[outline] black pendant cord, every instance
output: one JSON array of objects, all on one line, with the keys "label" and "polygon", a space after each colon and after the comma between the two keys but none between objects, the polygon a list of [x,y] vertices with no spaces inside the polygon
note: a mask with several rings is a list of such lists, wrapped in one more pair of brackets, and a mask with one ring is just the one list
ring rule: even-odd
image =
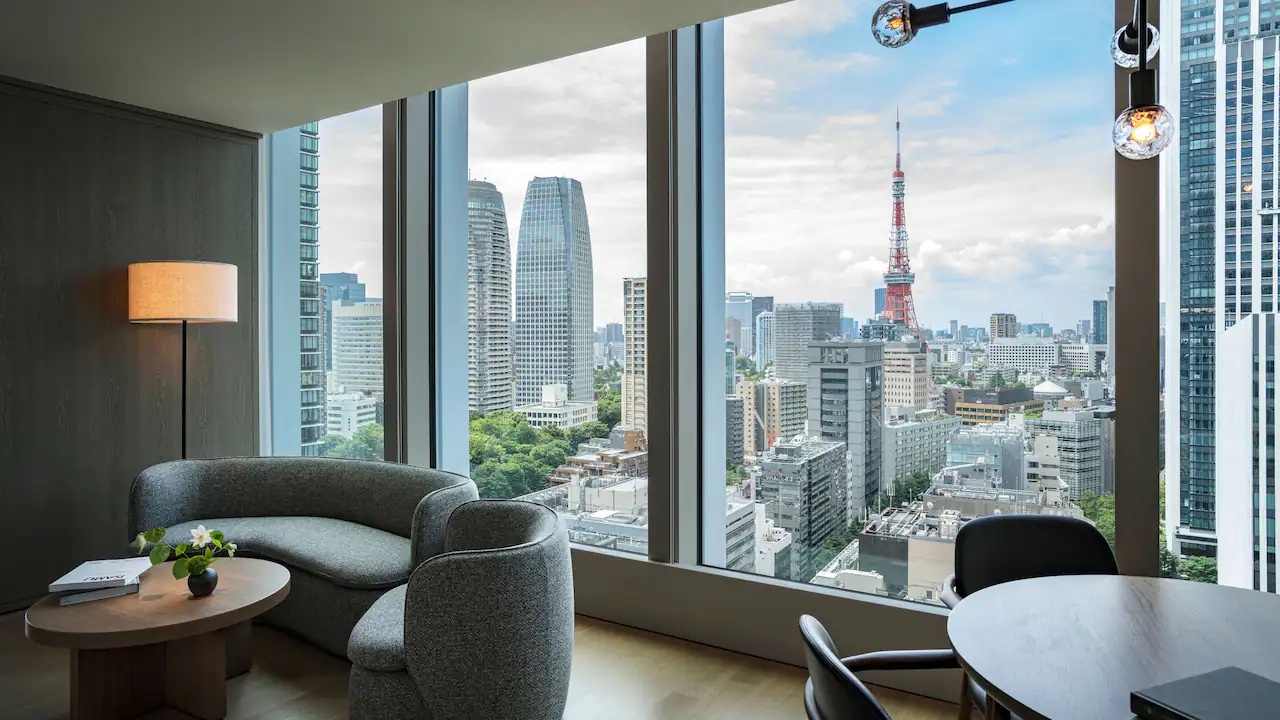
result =
[{"label": "black pendant cord", "polygon": [[1147,70],[1147,66],[1148,34],[1147,29],[1148,23],[1147,4],[1147,0],[1137,0],[1136,11],[1137,17],[1138,46],[1139,72]]},{"label": "black pendant cord", "polygon": [[950,14],[952,15],[968,11],[980,9],[1014,1],[1012,0],[981,0],[983,1],[956,8],[950,9]]},{"label": "black pendant cord", "polygon": [[187,456],[187,413],[188,393],[187,388],[188,370],[187,366],[188,350],[188,321],[182,320],[181,360],[181,458],[185,460]]}]

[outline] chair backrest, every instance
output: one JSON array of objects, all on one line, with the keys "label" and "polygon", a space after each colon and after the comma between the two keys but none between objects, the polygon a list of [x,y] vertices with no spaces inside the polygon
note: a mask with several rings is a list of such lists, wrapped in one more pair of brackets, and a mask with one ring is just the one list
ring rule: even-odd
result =
[{"label": "chair backrest", "polygon": [[971,520],[963,525],[956,536],[955,551],[955,589],[961,598],[988,587],[1017,580],[1041,577],[1088,574],[1115,575],[1118,569],[1114,555],[1104,536],[1090,523],[1079,519],[1047,515],[993,515]]},{"label": "chair backrest", "polygon": [[407,670],[418,686],[432,718],[521,718],[525,720],[557,720],[563,716],[568,691],[573,647],[573,584],[568,534],[563,520],[549,507],[525,501],[478,500],[457,506],[448,521],[443,552],[421,564],[410,576],[405,605],[405,656]]},{"label": "chair backrest", "polygon": [[810,677],[806,687],[805,701],[810,720],[890,720],[888,714],[866,687],[842,662],[833,642],[823,625],[814,617],[804,614],[800,619],[800,629],[805,643],[806,657]]},{"label": "chair backrest", "polygon": [[170,461],[147,468],[135,480],[130,493],[130,535],[154,527],[166,527],[199,518],[220,518],[282,516],[317,516],[349,521],[411,538],[415,508],[427,494],[439,489],[471,484],[467,477],[436,470],[393,463],[313,457],[247,457]]}]

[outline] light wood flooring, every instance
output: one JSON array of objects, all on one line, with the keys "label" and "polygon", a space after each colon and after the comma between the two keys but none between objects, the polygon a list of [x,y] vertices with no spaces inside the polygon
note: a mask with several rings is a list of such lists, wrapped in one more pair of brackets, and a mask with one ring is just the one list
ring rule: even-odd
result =
[{"label": "light wood flooring", "polygon": [[[566,720],[639,720],[643,719],[752,720],[804,718],[802,695],[806,673],[797,668],[586,618],[577,618],[573,670]],[[229,681],[229,720],[345,720],[347,663],[267,627],[254,626],[252,672]],[[35,645],[24,637],[22,612],[0,615],[0,720],[63,720],[68,717],[68,661],[65,651]],[[876,687],[876,694],[896,720],[950,720],[956,717],[956,706]]]}]

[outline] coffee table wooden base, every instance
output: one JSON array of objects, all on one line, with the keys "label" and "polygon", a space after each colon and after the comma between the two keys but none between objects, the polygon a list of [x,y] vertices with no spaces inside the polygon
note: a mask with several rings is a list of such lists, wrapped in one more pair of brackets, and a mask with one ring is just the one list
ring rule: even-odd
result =
[{"label": "coffee table wooden base", "polygon": [[217,720],[226,716],[227,630],[213,632],[158,644],[102,650],[73,650],[71,661],[71,716],[73,720],[124,720],[167,707],[175,709],[202,720]]}]

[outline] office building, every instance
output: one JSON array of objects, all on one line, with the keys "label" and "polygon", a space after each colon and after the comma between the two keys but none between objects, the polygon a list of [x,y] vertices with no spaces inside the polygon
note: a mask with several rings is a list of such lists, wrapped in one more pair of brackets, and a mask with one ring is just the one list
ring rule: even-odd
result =
[{"label": "office building", "polygon": [[841,328],[840,339],[845,340],[855,340],[859,338],[859,323],[853,318],[841,317]]},{"label": "office building", "polygon": [[1077,322],[1076,330],[1076,334],[1079,340],[1083,343],[1091,343],[1093,337],[1091,320],[1087,319],[1082,319]]},{"label": "office building", "polygon": [[970,328],[966,325],[960,325],[958,331],[958,336],[957,338],[962,344],[970,340]]},{"label": "office building", "polygon": [[763,312],[773,312],[774,308],[774,296],[765,296],[753,295],[752,300],[752,318],[756,318]]},{"label": "office building", "polygon": [[801,303],[782,303],[775,306],[774,314],[775,336],[775,374],[777,378],[801,381],[808,381],[808,344],[815,341],[826,341],[839,336],[842,305],[837,303],[805,302]]},{"label": "office building", "polygon": [[808,440],[794,443],[781,443],[765,453],[759,460],[759,471],[756,500],[765,504],[767,517],[778,527],[790,533],[792,540],[791,548],[796,580],[808,581],[818,569],[817,562],[819,552],[828,538],[844,529],[848,522],[845,498],[846,461],[843,443],[818,440]]},{"label": "office building", "polygon": [[514,411],[525,416],[530,426],[537,428],[548,427],[567,429],[597,420],[597,404],[594,400],[582,402],[568,400],[568,388],[562,384],[543,386],[541,402],[516,407]]},{"label": "office building", "polygon": [[543,385],[565,384],[570,402],[586,402],[594,399],[592,346],[594,289],[593,283],[592,244],[583,189],[578,180],[561,177],[537,177],[528,182],[521,219],[515,269],[515,346],[516,404],[525,406],[539,402]]},{"label": "office building", "polygon": [[726,327],[726,337],[734,343],[740,355],[749,356],[754,355],[754,296],[748,292],[728,292],[725,299]]},{"label": "office building", "polygon": [[949,320],[949,333],[950,337],[954,340],[963,339],[959,337],[959,327],[958,320]]},{"label": "office building", "polygon": [[847,456],[847,487],[845,493],[848,518],[860,517],[866,508],[875,504],[880,491],[882,472],[881,455],[882,451],[884,344],[869,342],[837,342],[809,343],[808,436],[841,443]]},{"label": "office building", "polygon": [[883,401],[886,407],[906,407],[923,410],[932,407],[929,390],[931,379],[929,373],[927,353],[922,343],[917,341],[886,343],[884,347]]},{"label": "office building", "polygon": [[1058,459],[1058,476],[1067,486],[1070,499],[1077,500],[1092,496],[1099,496],[1112,489],[1111,471],[1111,436],[1110,427],[1114,421],[1114,408],[1091,408],[1079,410],[1045,410],[1040,418],[1025,418],[1025,433],[1029,436],[1049,435],[1057,439]]},{"label": "office building", "polygon": [[779,526],[771,517],[777,517],[777,512],[770,513],[770,504],[756,502],[753,507],[755,526],[755,556],[753,573],[783,580],[792,580],[796,576],[791,548],[792,540],[791,533]]},{"label": "office building", "polygon": [[725,544],[726,550],[725,569],[743,572],[753,572],[755,564],[755,502],[739,488],[726,488]]},{"label": "office building", "polygon": [[326,428],[327,434],[350,438],[363,426],[377,423],[378,402],[375,397],[358,392],[349,392],[327,395],[327,421]]},{"label": "office building", "polygon": [[326,434],[325,375],[323,304],[320,284],[317,280],[319,265],[319,124],[313,122],[299,126],[299,213],[300,369],[301,400],[300,455],[315,456],[319,454],[321,439]]},{"label": "office building", "polygon": [[786,442],[805,435],[808,416],[807,405],[808,383],[774,378],[765,378],[758,381],[741,381],[737,387],[737,395],[743,398],[744,451],[746,455],[757,455],[780,442]]},{"label": "office building", "polygon": [[745,419],[743,398],[735,395],[726,396],[726,426],[725,430],[727,461],[733,464],[742,465],[744,461],[745,447],[744,443]]},{"label": "office building", "polygon": [[333,328],[334,348],[333,353],[335,381],[343,392],[384,393],[383,364],[383,303],[379,301],[366,301],[349,304],[337,304],[333,306]]},{"label": "office building", "polygon": [[1009,313],[995,313],[991,315],[989,327],[989,336],[992,341],[1003,338],[1016,338],[1019,333],[1019,327],[1016,315]]},{"label": "office building", "polygon": [[[1107,360],[1106,371],[1109,376],[1114,376],[1114,369],[1115,347],[1116,336],[1113,329],[1115,326],[1115,286],[1109,288],[1107,296],[1107,321],[1108,331],[1106,339],[1106,352]],[[1160,314],[1163,318],[1163,309]]]},{"label": "office building", "polygon": [[1246,317],[1222,334],[1217,345],[1218,391],[1215,406],[1217,416],[1216,455],[1219,465],[1216,489],[1217,522],[1223,530],[1217,544],[1218,577],[1221,584],[1276,593],[1276,534],[1274,521],[1277,430],[1275,411],[1277,379],[1275,359],[1277,338],[1280,334],[1280,314],[1262,313]]},{"label": "office building", "polygon": [[1106,371],[1107,356],[1105,347],[1090,344],[1060,343],[1060,362],[1064,373],[1074,373],[1104,375]]},{"label": "office building", "polygon": [[510,240],[503,196],[493,184],[472,179],[468,184],[468,403],[470,411],[485,414],[495,411],[513,409],[515,402],[515,384],[512,348],[512,273]]},{"label": "office building", "polygon": [[1091,334],[1087,342],[1097,345],[1107,345],[1109,336],[1109,300],[1093,300],[1092,305],[1093,309]]},{"label": "office building", "polygon": [[874,289],[873,308],[873,318],[878,319],[882,318],[886,302],[887,294],[887,287],[879,287]]},{"label": "office building", "polygon": [[1053,368],[1060,368],[1063,364],[1061,344],[1049,339],[1032,338],[993,338],[988,346],[988,363],[992,365],[1014,367],[1019,373],[1044,373]]},{"label": "office building", "polygon": [[324,367],[326,371],[332,370],[332,307],[335,302],[349,303],[367,301],[365,284],[360,282],[356,273],[340,272],[336,273],[320,273],[319,280],[321,295],[321,344],[324,355]]},{"label": "office building", "polygon": [[725,395],[732,395],[737,384],[739,375],[736,368],[736,351],[733,343],[726,339],[724,352],[725,358]]},{"label": "office building", "polygon": [[888,418],[883,427],[882,474],[882,495],[892,494],[897,484],[910,478],[914,473],[923,472],[931,477],[947,465],[947,444],[949,439],[958,432],[961,426],[960,418],[931,410],[900,409],[888,405],[887,412]]},{"label": "office building", "polygon": [[1032,388],[1000,388],[998,389],[966,389],[947,398],[948,406],[947,411],[960,417],[965,426],[993,423],[1004,423],[1008,418],[1009,414],[1014,412],[1025,413],[1043,411],[1043,401],[1035,398]]},{"label": "office building", "polygon": [[991,486],[1012,490],[1025,490],[1024,439],[1022,429],[1001,424],[988,424],[971,427],[963,427],[948,439],[945,454],[945,466],[950,467],[969,465],[979,465],[985,467]]},{"label": "office building", "polygon": [[623,278],[624,314],[623,331],[623,362],[621,382],[621,424],[626,427],[647,430],[647,340],[646,303],[647,282],[645,278]]},{"label": "office building", "polygon": [[757,368],[761,370],[769,364],[776,362],[776,338],[775,317],[773,311],[767,310],[759,313],[756,317],[754,335],[756,345],[754,354]]}]

